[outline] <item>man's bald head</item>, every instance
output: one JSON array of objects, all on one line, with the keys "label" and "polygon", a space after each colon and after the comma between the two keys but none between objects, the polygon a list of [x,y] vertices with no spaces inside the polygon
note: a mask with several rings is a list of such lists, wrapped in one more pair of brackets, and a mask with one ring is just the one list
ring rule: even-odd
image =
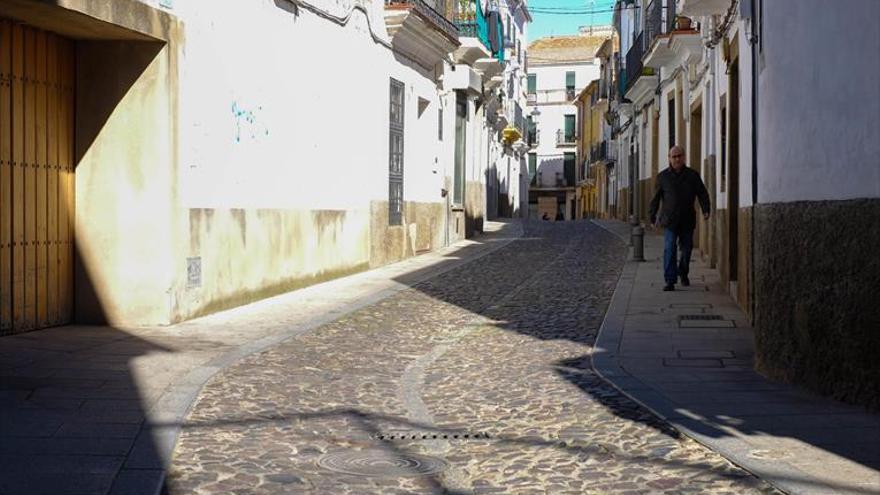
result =
[{"label": "man's bald head", "polygon": [[670,166],[677,171],[681,170],[684,166],[685,162],[685,155],[684,150],[680,145],[676,145],[671,147],[668,154]]}]

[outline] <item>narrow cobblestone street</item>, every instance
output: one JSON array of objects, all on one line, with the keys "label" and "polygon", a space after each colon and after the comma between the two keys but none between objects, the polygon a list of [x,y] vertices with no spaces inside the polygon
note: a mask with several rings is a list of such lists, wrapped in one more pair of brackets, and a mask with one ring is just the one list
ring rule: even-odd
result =
[{"label": "narrow cobblestone street", "polygon": [[592,345],[626,256],[620,239],[589,222],[540,223],[526,223],[524,236],[487,255],[245,360],[215,376],[204,388],[183,427],[166,484],[169,493],[556,493],[773,493],[767,485],[698,444],[681,436],[593,374],[589,360]]}]

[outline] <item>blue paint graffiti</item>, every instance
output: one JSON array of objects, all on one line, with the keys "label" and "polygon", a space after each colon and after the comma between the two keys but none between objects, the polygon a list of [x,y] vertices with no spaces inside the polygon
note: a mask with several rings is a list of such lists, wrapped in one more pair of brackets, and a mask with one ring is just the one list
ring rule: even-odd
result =
[{"label": "blue paint graffiti", "polygon": [[234,101],[231,108],[235,124],[235,129],[234,138],[236,143],[241,142],[243,137],[253,140],[257,140],[262,136],[269,136],[269,129],[258,121],[258,112],[262,110],[262,106],[257,106],[256,109],[248,109],[240,107],[238,103]]}]

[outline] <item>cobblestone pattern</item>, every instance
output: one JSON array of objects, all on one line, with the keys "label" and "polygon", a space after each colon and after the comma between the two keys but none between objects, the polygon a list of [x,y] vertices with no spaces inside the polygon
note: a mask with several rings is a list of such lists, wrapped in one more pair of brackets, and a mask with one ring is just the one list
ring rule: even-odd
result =
[{"label": "cobblestone pattern", "polygon": [[[751,493],[772,492],[768,486],[694,442],[676,436],[675,432],[596,377],[589,369],[589,350],[615,285],[625,252],[618,238],[587,222],[527,224],[525,237],[489,255],[243,361],[213,378],[202,392],[182,431],[168,479],[169,493],[329,493]],[[369,477],[338,473],[319,467],[317,461],[327,453],[362,451],[428,455],[443,459],[449,467],[439,474],[407,477]]]}]

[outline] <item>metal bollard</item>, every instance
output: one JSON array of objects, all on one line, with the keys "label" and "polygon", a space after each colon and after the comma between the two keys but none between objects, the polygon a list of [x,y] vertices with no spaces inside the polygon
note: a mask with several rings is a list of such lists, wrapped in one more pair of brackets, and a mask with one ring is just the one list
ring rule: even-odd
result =
[{"label": "metal bollard", "polygon": [[644,254],[644,228],[640,225],[633,227],[631,236],[633,245],[632,254],[632,261],[639,261],[637,262],[645,261]]}]

